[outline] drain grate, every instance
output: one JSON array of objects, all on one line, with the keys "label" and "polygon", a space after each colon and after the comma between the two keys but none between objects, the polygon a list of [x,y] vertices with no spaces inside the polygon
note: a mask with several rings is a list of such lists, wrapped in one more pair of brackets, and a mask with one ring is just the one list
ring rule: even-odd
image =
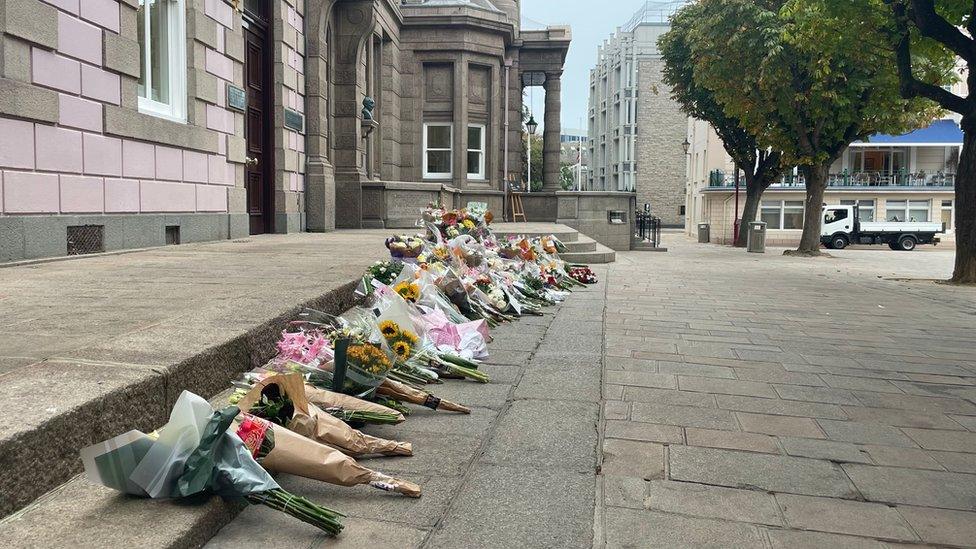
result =
[{"label": "drain grate", "polygon": [[79,255],[99,253],[104,252],[104,225],[84,225],[80,226],[67,226],[67,255]]}]

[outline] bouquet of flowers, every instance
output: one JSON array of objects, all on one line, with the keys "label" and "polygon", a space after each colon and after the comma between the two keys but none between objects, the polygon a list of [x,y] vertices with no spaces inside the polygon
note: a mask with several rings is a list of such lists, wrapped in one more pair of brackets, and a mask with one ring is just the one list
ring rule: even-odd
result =
[{"label": "bouquet of flowers", "polygon": [[569,269],[569,276],[578,282],[589,285],[597,282],[595,275],[589,267],[583,266],[574,266]]},{"label": "bouquet of flowers", "polygon": [[407,258],[414,259],[421,255],[425,244],[422,238],[414,236],[397,235],[387,239],[385,244],[394,259],[402,259]]},{"label": "bouquet of flowers", "polygon": [[288,374],[269,377],[258,382],[237,404],[240,409],[312,439],[332,446],[351,456],[361,456],[374,454],[385,455],[412,455],[412,447],[410,443],[382,439],[365,434],[351,427],[341,420],[309,403],[304,390],[304,382],[299,374]]},{"label": "bouquet of flowers", "polygon": [[353,486],[364,484],[384,491],[393,492],[416,498],[421,496],[421,488],[414,483],[396,478],[363,466],[354,459],[331,447],[314,441],[264,419],[248,414],[242,414],[236,425],[236,433],[252,452],[258,463],[269,471],[286,473],[342,486]]},{"label": "bouquet of flowers", "polygon": [[261,504],[286,513],[318,528],[333,536],[341,532],[340,514],[284,491],[254,458],[252,453],[236,434],[228,431],[239,411],[235,406],[216,412],[205,399],[184,390],[175,404],[168,423],[156,433],[149,435],[135,430],[83,449],[81,455],[87,477],[92,481],[131,495],[154,498],[180,498],[208,492],[228,498],[243,498],[253,504]]}]

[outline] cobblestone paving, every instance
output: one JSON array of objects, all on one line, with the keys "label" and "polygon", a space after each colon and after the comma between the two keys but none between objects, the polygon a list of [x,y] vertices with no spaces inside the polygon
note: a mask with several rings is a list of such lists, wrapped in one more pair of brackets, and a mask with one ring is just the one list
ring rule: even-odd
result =
[{"label": "cobblestone paving", "polygon": [[602,456],[594,545],[612,547],[895,547],[927,545],[976,546],[976,397],[976,291],[899,278],[944,278],[951,269],[951,251],[911,254],[873,250],[847,250],[830,259],[805,260],[782,257],[774,250],[762,257],[727,248],[694,244],[670,234],[669,254],[620,254],[608,277],[601,429]]}]

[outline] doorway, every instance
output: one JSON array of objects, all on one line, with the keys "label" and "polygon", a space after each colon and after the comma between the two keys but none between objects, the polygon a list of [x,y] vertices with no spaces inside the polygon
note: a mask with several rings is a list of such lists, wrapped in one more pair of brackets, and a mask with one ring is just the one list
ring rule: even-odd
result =
[{"label": "doorway", "polygon": [[270,22],[269,1],[247,1],[245,5],[243,21],[245,44],[244,82],[247,99],[245,115],[245,137],[246,143],[245,182],[250,235],[274,232],[273,151],[273,110],[274,102],[272,76],[272,44],[270,38]]}]

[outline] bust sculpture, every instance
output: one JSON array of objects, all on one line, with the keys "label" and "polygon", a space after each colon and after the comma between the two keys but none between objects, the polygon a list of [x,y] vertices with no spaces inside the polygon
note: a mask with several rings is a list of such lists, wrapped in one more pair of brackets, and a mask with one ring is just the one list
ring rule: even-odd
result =
[{"label": "bust sculpture", "polygon": [[367,96],[363,99],[363,103],[362,116],[364,121],[370,121],[374,120],[373,111],[375,106],[375,102],[373,98]]}]

